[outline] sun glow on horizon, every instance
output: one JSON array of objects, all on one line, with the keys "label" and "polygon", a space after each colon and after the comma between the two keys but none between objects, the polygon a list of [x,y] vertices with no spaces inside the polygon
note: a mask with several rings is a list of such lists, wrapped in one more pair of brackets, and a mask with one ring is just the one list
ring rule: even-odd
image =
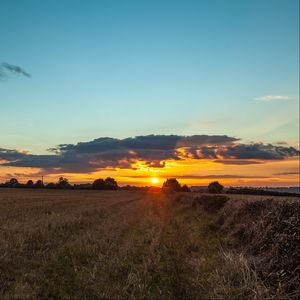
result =
[{"label": "sun glow on horizon", "polygon": [[114,169],[108,168],[89,173],[49,172],[40,168],[5,166],[1,166],[0,177],[0,183],[5,182],[13,178],[17,178],[19,182],[25,183],[30,179],[35,181],[44,176],[44,183],[57,182],[60,176],[68,178],[70,183],[90,183],[99,178],[113,177],[118,182],[119,186],[131,185],[134,186],[160,186],[166,178],[177,178],[181,185],[186,184],[189,186],[207,185],[212,181],[219,180],[224,186],[299,186],[299,162],[298,157],[277,161],[263,161],[259,164],[241,165],[235,164],[233,160],[230,160],[233,164],[224,164],[214,161],[208,159],[198,160],[189,159],[176,161],[168,160],[164,167],[158,168],[154,168],[150,167],[144,168],[142,163],[142,168],[118,168]]},{"label": "sun glow on horizon", "polygon": [[151,182],[154,184],[160,183],[159,182],[158,178],[154,177],[155,178],[151,178]]}]

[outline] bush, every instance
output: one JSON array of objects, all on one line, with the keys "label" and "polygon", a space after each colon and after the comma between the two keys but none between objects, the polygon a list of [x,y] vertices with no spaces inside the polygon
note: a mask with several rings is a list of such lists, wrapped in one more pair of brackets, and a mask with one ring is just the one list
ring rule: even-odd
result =
[{"label": "bush", "polygon": [[224,188],[223,185],[222,185],[217,181],[213,181],[215,182],[211,182],[208,186],[208,192],[211,193],[220,193],[222,192]]},{"label": "bush", "polygon": [[181,188],[181,192],[191,192],[190,188],[186,185],[183,185]]}]

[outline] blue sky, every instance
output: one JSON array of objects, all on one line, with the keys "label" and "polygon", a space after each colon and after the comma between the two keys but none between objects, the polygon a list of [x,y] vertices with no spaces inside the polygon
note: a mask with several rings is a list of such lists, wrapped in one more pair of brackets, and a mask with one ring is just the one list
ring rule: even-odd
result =
[{"label": "blue sky", "polygon": [[[298,89],[299,53],[299,4],[298,0],[204,1],[28,1],[0,0],[0,61],[20,66],[33,76],[29,78],[10,74],[0,82],[0,125],[1,148],[27,149],[35,153],[45,153],[46,149],[58,144],[85,141],[104,136],[122,138],[139,135],[156,134],[224,134],[241,138],[245,141],[261,140],[267,142],[286,141],[294,145],[298,139],[299,107]],[[271,98],[267,102],[265,96],[280,96],[288,99]]]}]

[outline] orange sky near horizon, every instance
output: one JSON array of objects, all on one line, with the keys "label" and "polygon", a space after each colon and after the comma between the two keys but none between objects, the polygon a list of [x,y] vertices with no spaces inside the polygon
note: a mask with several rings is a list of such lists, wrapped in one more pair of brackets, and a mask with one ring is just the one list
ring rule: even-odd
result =
[{"label": "orange sky near horizon", "polygon": [[[118,168],[114,169],[109,168],[89,173],[64,173],[48,174],[41,169],[33,168],[16,167],[0,166],[0,181],[3,182],[15,176],[21,182],[25,182],[30,179],[36,180],[44,176],[44,183],[56,182],[59,176],[64,176],[68,178],[71,183],[82,183],[93,182],[96,178],[114,177],[120,185],[130,185],[145,186],[154,185],[161,186],[165,179],[174,177],[178,179],[180,183],[191,186],[198,185],[207,185],[209,182],[217,180],[226,186],[299,186],[299,159],[297,158],[274,161],[263,161],[259,164],[240,165],[236,164],[223,164],[214,162],[208,159],[199,160],[186,158],[185,160],[166,160],[164,168],[155,168],[147,166],[142,160],[134,164],[131,169],[122,169]],[[158,182],[154,184],[151,178],[157,178]]]}]

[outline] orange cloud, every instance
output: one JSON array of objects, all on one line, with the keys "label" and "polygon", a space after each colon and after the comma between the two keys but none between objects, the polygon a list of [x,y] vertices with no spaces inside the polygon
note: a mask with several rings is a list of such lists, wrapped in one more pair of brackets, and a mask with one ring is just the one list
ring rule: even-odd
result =
[{"label": "orange cloud", "polygon": [[206,184],[213,180],[220,180],[226,185],[267,185],[271,184],[278,185],[296,185],[299,178],[295,173],[299,165],[298,159],[299,151],[291,147],[259,143],[239,144],[238,139],[225,136],[210,136],[204,135],[188,136],[156,136],[152,135],[125,139],[103,138],[97,139],[90,142],[66,145],[61,145],[54,149],[54,154],[44,155],[35,155],[21,151],[0,148],[0,172],[2,181],[10,177],[18,177],[24,180],[28,178],[39,179],[43,175],[46,181],[56,181],[60,175],[67,176],[71,182],[91,182],[96,178],[110,176],[115,178],[122,184],[137,184],[141,185],[150,184],[152,177],[163,179],[170,177],[177,177],[184,183],[192,185]]}]

